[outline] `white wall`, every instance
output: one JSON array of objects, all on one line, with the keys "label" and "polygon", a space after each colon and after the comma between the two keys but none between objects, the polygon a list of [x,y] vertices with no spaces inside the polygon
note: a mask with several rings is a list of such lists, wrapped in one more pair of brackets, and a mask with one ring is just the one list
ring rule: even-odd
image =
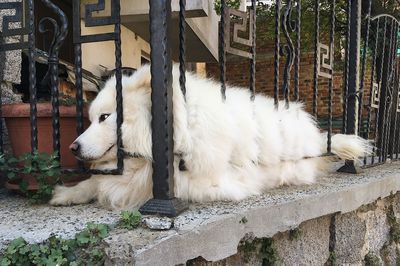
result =
[{"label": "white wall", "polygon": [[[101,64],[111,70],[115,68],[115,47],[113,41],[109,41],[105,42],[89,43],[82,45],[82,56],[83,68],[98,76],[101,75],[104,68],[100,67]],[[143,40],[125,27],[121,25],[122,55],[122,66],[137,68],[141,65],[141,57],[142,51],[148,54],[150,53],[150,48],[148,43]],[[89,27],[85,27],[82,21],[82,35],[86,35],[110,32],[113,32],[113,26]]]}]

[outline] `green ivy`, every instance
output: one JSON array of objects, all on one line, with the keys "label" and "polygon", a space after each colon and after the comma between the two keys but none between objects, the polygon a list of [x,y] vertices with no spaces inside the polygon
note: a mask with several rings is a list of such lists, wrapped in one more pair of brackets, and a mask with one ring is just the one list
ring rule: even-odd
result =
[{"label": "green ivy", "polygon": [[[6,173],[9,180],[18,182],[20,190],[23,194],[29,198],[32,203],[40,203],[47,202],[51,198],[53,191],[53,187],[60,179],[60,165],[58,159],[57,154],[51,154],[51,155],[44,153],[34,152],[32,153],[27,153],[17,158],[13,157],[8,158],[3,154],[0,155],[0,172]],[[21,174],[31,175],[38,183],[38,191],[28,191],[28,184],[25,180],[21,179]]]},{"label": "green ivy", "polygon": [[100,224],[88,223],[86,228],[81,232],[76,235],[74,239],[67,240],[53,235],[41,244],[29,244],[22,238],[18,238],[12,241],[2,253],[0,253],[0,266],[18,266],[22,265],[26,266],[37,265],[58,265],[62,266],[93,265],[104,265],[105,254],[101,244],[103,239],[109,235],[109,227],[104,224]]},{"label": "green ivy", "polygon": [[[240,7],[240,0],[225,0],[226,6],[231,7],[237,9]],[[215,12],[219,15],[221,14],[221,0],[215,0],[214,3],[214,8]]]}]

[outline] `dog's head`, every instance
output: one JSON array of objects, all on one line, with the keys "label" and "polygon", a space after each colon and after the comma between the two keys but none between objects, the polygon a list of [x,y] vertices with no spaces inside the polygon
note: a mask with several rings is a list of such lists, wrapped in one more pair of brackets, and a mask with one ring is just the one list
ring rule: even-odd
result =
[{"label": "dog's head", "polygon": [[[88,129],[71,144],[70,148],[74,155],[80,160],[94,162],[98,162],[111,161],[117,159],[117,138],[116,85],[116,81],[115,76],[106,82],[104,87],[92,103],[89,110],[89,117],[91,124]],[[151,133],[150,122],[151,118],[150,109],[151,105],[150,94],[150,66],[144,66],[130,76],[123,76],[122,80],[123,94],[123,123],[121,128],[122,132],[122,138],[125,151],[133,153],[138,153],[151,159]]]}]

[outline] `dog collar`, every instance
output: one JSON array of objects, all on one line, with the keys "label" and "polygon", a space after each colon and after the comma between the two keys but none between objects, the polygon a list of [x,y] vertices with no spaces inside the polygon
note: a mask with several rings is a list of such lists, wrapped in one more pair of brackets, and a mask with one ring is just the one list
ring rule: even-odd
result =
[{"label": "dog collar", "polygon": [[129,157],[135,158],[139,158],[148,159],[147,157],[139,153],[135,152],[131,153],[132,152],[124,152],[125,155]]},{"label": "dog collar", "polygon": [[[183,153],[176,153],[173,155],[180,157],[179,166],[179,170],[182,171],[187,171],[186,163],[185,162],[182,158],[183,157]],[[131,153],[132,152],[125,152],[125,155],[134,158],[140,158],[148,160],[152,161],[149,158],[139,153],[135,152]]]}]

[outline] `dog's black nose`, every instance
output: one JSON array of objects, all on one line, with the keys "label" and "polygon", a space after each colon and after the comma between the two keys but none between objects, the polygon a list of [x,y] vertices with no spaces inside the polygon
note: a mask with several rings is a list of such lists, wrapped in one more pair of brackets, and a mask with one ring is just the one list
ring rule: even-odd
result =
[{"label": "dog's black nose", "polygon": [[77,142],[73,142],[69,147],[69,148],[74,155],[77,155],[79,153],[80,147],[79,143]]}]

